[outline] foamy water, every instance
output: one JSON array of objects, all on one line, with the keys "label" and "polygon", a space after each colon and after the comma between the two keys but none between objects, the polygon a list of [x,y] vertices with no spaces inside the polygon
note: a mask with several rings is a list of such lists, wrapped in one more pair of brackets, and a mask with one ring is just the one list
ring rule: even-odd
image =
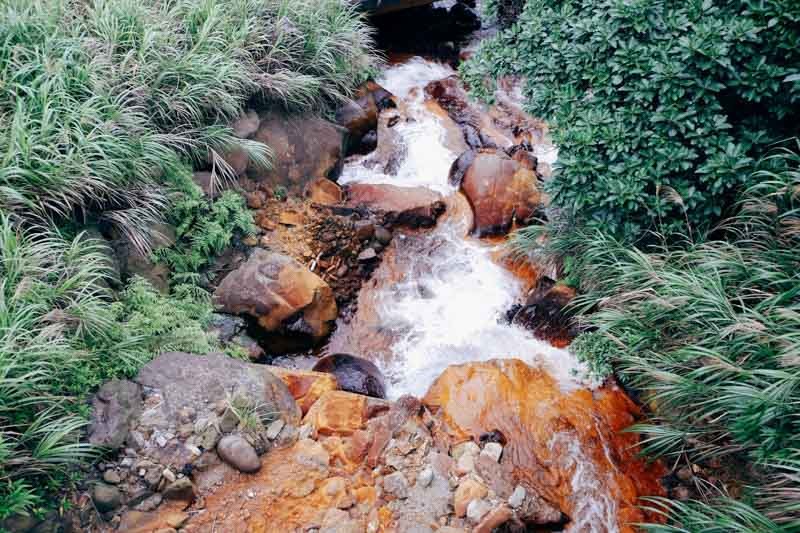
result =
[{"label": "foamy water", "polygon": [[[483,242],[465,237],[466,229],[460,221],[449,219],[428,232],[416,235],[399,235],[394,244],[405,275],[404,280],[377,293],[379,321],[395,340],[391,346],[392,357],[382,364],[392,399],[404,394],[422,395],[448,365],[499,358],[517,357],[532,365],[544,367],[567,390],[582,386],[585,371],[568,350],[554,348],[548,343],[537,339],[527,330],[507,323],[504,316],[522,293],[521,282],[492,259],[493,247]],[[423,88],[430,82],[453,75],[454,71],[447,66],[415,57],[406,63],[388,68],[378,82],[400,99],[412,121],[400,121],[395,127],[401,140],[407,147],[407,154],[394,177],[367,168],[368,156],[351,160],[345,167],[340,182],[387,183],[402,186],[424,186],[447,195],[457,192],[447,183],[450,166],[458,156],[444,146],[445,130],[440,118],[425,108]]]}]

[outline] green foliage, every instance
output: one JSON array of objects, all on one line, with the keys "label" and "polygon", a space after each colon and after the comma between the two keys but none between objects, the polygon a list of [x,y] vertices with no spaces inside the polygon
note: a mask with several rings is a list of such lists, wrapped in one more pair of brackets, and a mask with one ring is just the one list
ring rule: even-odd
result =
[{"label": "green foliage", "polygon": [[576,356],[581,361],[588,365],[591,375],[600,378],[604,378],[613,374],[613,368],[611,364],[611,359],[617,350],[615,350],[613,342],[604,335],[593,332],[589,332],[581,335],[570,345],[570,349]]},{"label": "green foliage", "polygon": [[585,323],[596,331],[579,337],[574,349],[597,369],[611,363],[617,374],[638,391],[655,410],[654,420],[630,428],[643,434],[644,449],[651,454],[701,461],[735,454],[752,462],[749,502],[725,500],[709,505],[697,503],[674,504],[672,526],[651,529],[673,531],[797,531],[800,527],[800,383],[800,165],[800,142],[797,151],[782,150],[767,159],[767,169],[755,174],[735,217],[718,230],[729,240],[685,241],[680,247],[659,245],[641,251],[598,231],[574,233],[570,241],[584,292],[574,302]]},{"label": "green foliage", "polygon": [[530,112],[551,122],[554,140],[560,149],[558,169],[548,187],[554,203],[570,221],[635,241],[654,227],[664,234],[686,230],[686,220],[696,232],[721,218],[749,174],[754,159],[768,143],[797,134],[800,104],[800,3],[786,0],[749,0],[734,2],[719,0],[529,0],[517,24],[485,43],[462,68],[463,77],[478,95],[491,100],[496,78],[516,74],[526,79],[525,96]]},{"label": "green foliage", "polygon": [[113,302],[105,281],[108,275],[104,245],[81,235],[70,242],[46,230],[22,232],[15,227],[10,216],[0,211],[0,516],[29,511],[48,500],[41,497],[52,482],[56,487],[64,482],[71,468],[94,455],[94,451],[79,439],[85,424],[85,395],[107,379],[130,376],[159,351],[180,349],[203,353],[216,348],[203,327],[211,312],[209,296],[193,287],[178,287],[172,297],[161,296],[142,280],[135,280],[122,294],[119,302]]},{"label": "green foliage", "polygon": [[176,194],[169,220],[176,228],[177,241],[174,246],[160,249],[155,252],[157,258],[170,266],[174,280],[190,281],[197,278],[197,273],[212,263],[213,259],[230,245],[235,234],[253,235],[256,231],[251,211],[247,208],[243,197],[235,191],[224,191],[217,200],[209,200],[196,185],[190,184]]},{"label": "green foliage", "polygon": [[[8,126],[0,129],[0,208],[31,220],[67,219],[77,212],[95,212],[130,236],[142,250],[147,250],[148,236],[144,228],[165,213],[166,198],[159,186],[164,177],[179,171],[182,160],[219,163],[219,153],[235,148],[245,149],[255,164],[268,164],[268,149],[259,143],[236,138],[228,126],[251,97],[268,104],[295,109],[321,108],[341,98],[365,76],[373,62],[370,32],[346,0],[92,0],[84,3],[67,0],[7,0],[0,7],[0,122]],[[224,165],[218,165],[221,174],[231,171]]]}]

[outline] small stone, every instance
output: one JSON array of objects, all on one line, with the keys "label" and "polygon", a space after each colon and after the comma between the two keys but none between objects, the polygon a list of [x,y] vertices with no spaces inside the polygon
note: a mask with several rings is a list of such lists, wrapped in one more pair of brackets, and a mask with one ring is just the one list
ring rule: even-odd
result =
[{"label": "small stone", "polygon": [[489,490],[481,483],[473,479],[467,479],[459,485],[454,494],[453,504],[456,516],[463,517],[467,513],[468,505],[474,500],[479,500],[485,497]]},{"label": "small stone", "polygon": [[472,441],[468,441],[457,444],[453,448],[451,454],[453,458],[457,460],[465,454],[474,456],[475,457],[479,455],[480,449],[478,445]]},{"label": "small stone", "polygon": [[122,481],[120,474],[116,470],[110,469],[103,472],[103,480],[107,483],[114,485],[118,484]]},{"label": "small stone", "polygon": [[133,464],[133,459],[127,457],[121,460],[120,462],[120,466],[126,468],[130,468]]},{"label": "small stone", "polygon": [[361,252],[357,257],[358,261],[363,262],[368,262],[374,260],[377,256],[376,251],[372,248],[367,248]]},{"label": "small stone", "polygon": [[398,498],[406,498],[408,495],[408,482],[403,473],[398,471],[391,474],[383,478],[383,488],[386,493],[391,494]]},{"label": "small stone", "polygon": [[156,487],[161,480],[161,467],[150,467],[147,471],[144,477],[145,481],[152,487]]},{"label": "small stone", "polygon": [[141,450],[146,446],[147,442],[144,436],[141,432],[137,431],[131,431],[128,435],[127,440],[128,444],[135,450]]},{"label": "small stone", "polygon": [[465,453],[458,460],[456,466],[456,472],[460,475],[465,475],[474,471],[475,469],[475,456]]},{"label": "small stone", "polygon": [[419,473],[417,477],[417,482],[419,486],[424,487],[428,487],[432,483],[434,475],[433,469],[429,465]]},{"label": "small stone", "polygon": [[184,477],[175,480],[165,487],[162,494],[165,499],[174,500],[190,501],[193,498],[195,491],[194,485],[189,478]]},{"label": "small stone", "polygon": [[284,427],[285,423],[281,417],[270,423],[266,430],[266,437],[270,440],[274,440],[279,434]]},{"label": "small stone", "polygon": [[149,512],[155,510],[161,503],[163,499],[161,494],[154,494],[146,499],[136,506],[136,511]]},{"label": "small stone", "polygon": [[102,483],[96,483],[92,489],[92,498],[97,509],[101,512],[106,512],[111,511],[119,507],[122,501],[122,495],[119,489],[114,486]]},{"label": "small stone", "polygon": [[518,485],[508,499],[508,503],[512,508],[516,509],[522,506],[527,495],[525,488],[519,485]]},{"label": "small stone", "polygon": [[214,405],[214,410],[216,415],[221,417],[228,408],[228,402],[225,400],[218,400]]},{"label": "small stone", "polygon": [[193,421],[196,414],[195,410],[189,407],[184,407],[179,410],[178,415],[179,421],[184,424],[189,423]]},{"label": "small stone", "polygon": [[242,472],[249,473],[257,472],[261,467],[261,461],[252,445],[248,443],[245,439],[237,435],[229,435],[222,438],[217,445],[217,451],[220,457],[227,463]]},{"label": "small stone", "polygon": [[175,481],[177,479],[175,474],[173,473],[171,469],[167,468],[165,468],[162,472],[162,477],[168,482],[166,483],[171,483]]},{"label": "small stone", "polygon": [[382,226],[377,226],[375,229],[375,237],[378,242],[385,246],[391,242],[392,238],[392,233],[388,230]]},{"label": "small stone", "polygon": [[467,507],[466,514],[468,520],[477,524],[491,509],[491,505],[487,501],[481,499],[481,500],[472,500]]},{"label": "small stone", "polygon": [[503,451],[503,448],[501,444],[494,442],[488,442],[485,446],[480,455],[484,457],[488,457],[495,462],[499,462]]},{"label": "small stone", "polygon": [[367,220],[363,220],[361,221],[356,221],[354,225],[355,234],[358,239],[363,241],[372,238],[375,234],[376,228],[373,223]]},{"label": "small stone", "polygon": [[221,435],[217,428],[212,424],[205,429],[200,436],[199,444],[202,448],[207,449],[212,449],[216,446],[218,442],[221,437]]},{"label": "small stone", "polygon": [[167,437],[164,435],[158,435],[156,438],[156,442],[159,447],[163,448],[167,445],[168,441]]},{"label": "small stone", "polygon": [[219,422],[219,426],[220,430],[223,434],[229,433],[238,427],[239,423],[239,419],[234,410],[228,407],[223,414]]}]

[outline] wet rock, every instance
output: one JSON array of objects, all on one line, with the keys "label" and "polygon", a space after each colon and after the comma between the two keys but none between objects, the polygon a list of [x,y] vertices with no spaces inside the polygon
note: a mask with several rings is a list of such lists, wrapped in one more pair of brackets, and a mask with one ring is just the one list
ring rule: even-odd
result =
[{"label": "wet rock", "polygon": [[193,173],[192,179],[194,182],[203,192],[209,199],[215,199],[219,197],[222,191],[221,184],[222,180],[217,174],[209,171],[197,171]]},{"label": "wet rock", "polygon": [[479,500],[483,498],[488,494],[488,490],[485,485],[471,478],[468,478],[460,483],[455,492],[453,503],[456,516],[463,517],[466,515],[468,506],[473,500]]},{"label": "wet rock", "polygon": [[[217,161],[217,165],[220,167],[218,171],[224,175],[221,184],[235,177],[244,175],[250,163],[250,158],[246,150],[240,148],[236,148],[228,151],[223,151],[220,155],[222,162]],[[223,161],[228,168],[221,164]],[[229,175],[232,171],[233,176]]]},{"label": "wet rock", "polygon": [[95,505],[100,512],[108,512],[116,509],[122,504],[122,494],[116,486],[109,485],[102,483],[96,483],[92,488],[92,499]]},{"label": "wet rock", "polygon": [[142,391],[139,385],[130,381],[120,380],[113,380],[102,385],[92,401],[92,420],[89,431],[89,442],[94,445],[104,447],[115,450],[121,447],[133,426],[142,409]]},{"label": "wet rock", "polygon": [[[392,94],[373,81],[368,81],[358,88],[354,100],[347,101],[337,112],[336,117],[337,123],[346,128],[349,132],[348,153],[354,153],[365,154],[374,149],[377,143],[377,137],[375,133],[378,123],[378,115],[381,110],[395,106]],[[366,136],[371,134],[375,135],[374,140],[370,139],[367,143]]]},{"label": "wet rock", "polygon": [[333,374],[341,390],[378,398],[385,398],[385,380],[380,370],[371,362],[361,358],[346,354],[334,354],[322,358],[313,366],[313,371]]},{"label": "wet rock", "polygon": [[331,374],[318,372],[290,369],[268,366],[269,371],[281,379],[286,385],[291,394],[299,405],[303,414],[306,414],[314,403],[322,396],[326,393],[338,389],[338,384],[335,377]]},{"label": "wet rock", "polygon": [[220,457],[227,463],[242,472],[249,473],[257,472],[261,467],[261,461],[252,445],[239,435],[229,435],[222,438],[217,445],[217,451]]},{"label": "wet rock", "polygon": [[344,197],[342,189],[339,185],[327,178],[317,178],[307,184],[304,192],[305,196],[313,202],[324,205],[336,205],[342,202]]},{"label": "wet rock", "polygon": [[[330,331],[338,312],[332,289],[321,279],[289,256],[257,249],[245,263],[224,278],[212,297],[215,305],[225,312],[250,316],[267,332],[277,332],[286,327],[291,320],[299,320],[313,341],[321,341]],[[292,330],[298,331],[296,324]]]},{"label": "wet rock", "polygon": [[341,171],[347,133],[346,129],[317,117],[305,116],[283,116],[275,114],[263,114],[257,131],[252,138],[271,147],[274,153],[271,169],[255,168],[252,164],[247,170],[248,177],[271,188],[283,187],[289,192],[300,194],[308,182],[318,178],[328,178],[335,181]]},{"label": "wet rock", "polygon": [[401,187],[383,184],[361,184],[357,183],[346,186],[347,201],[345,205],[352,208],[366,208],[371,211],[385,214],[394,224],[408,226],[413,228],[434,226],[439,216],[445,212],[445,205],[442,197],[439,193],[423,187]]},{"label": "wet rock", "polygon": [[514,221],[523,223],[533,216],[543,203],[543,196],[539,189],[537,176],[535,172],[535,160],[523,150],[517,151],[513,157],[498,149],[478,151],[464,171],[465,166],[469,160],[469,156],[462,156],[451,167],[451,183],[458,181],[458,177],[463,174],[461,181],[461,191],[467,196],[474,213],[474,223],[473,232],[479,236],[506,233]]},{"label": "wet rock", "polygon": [[542,277],[523,305],[514,315],[512,322],[528,329],[535,333],[538,337],[552,341],[567,341],[574,337],[572,314],[566,309],[576,295],[576,291],[572,288],[562,284],[558,284],[550,278]]}]

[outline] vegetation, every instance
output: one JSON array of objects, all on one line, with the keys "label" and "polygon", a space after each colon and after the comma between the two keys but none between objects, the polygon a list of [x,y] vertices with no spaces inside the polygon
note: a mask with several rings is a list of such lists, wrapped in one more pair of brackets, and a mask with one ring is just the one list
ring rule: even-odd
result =
[{"label": "vegetation", "polygon": [[496,79],[506,75],[524,76],[526,101],[532,113],[551,122],[554,141],[560,148],[559,167],[548,186],[553,202],[571,224],[599,228],[612,235],[635,241],[654,229],[668,233],[684,230],[686,220],[697,229],[723,217],[750,172],[753,162],[769,143],[796,134],[800,104],[800,4],[783,0],[749,0],[738,2],[715,0],[666,1],[662,0],[528,0],[517,24],[482,45],[473,58],[462,67],[462,74],[477,95],[491,100]]},{"label": "vegetation", "polygon": [[[269,165],[270,150],[265,145],[235,137],[229,125],[247,105],[322,113],[347,95],[374,67],[370,30],[346,0],[5,0],[0,3],[0,121],[6,126],[0,129],[0,519],[54,505],[50,494],[63,487],[76,466],[96,452],[80,442],[87,412],[86,396],[104,380],[132,375],[159,351],[178,349],[200,353],[218,348],[203,330],[211,310],[208,295],[192,284],[197,271],[230,243],[234,233],[252,231],[252,222],[239,195],[228,191],[212,202],[190,180],[192,168],[210,168],[215,179],[225,181],[235,177],[221,155],[236,148],[246,151],[252,164]],[[160,295],[142,279],[134,279],[117,294],[110,290],[108,248],[80,232],[83,227],[98,224],[126,237],[142,253],[150,253],[151,229],[167,214],[178,230],[177,246],[157,253],[175,271],[171,295]]]},{"label": "vegetation", "polygon": [[[757,172],[738,207],[738,214],[719,228],[719,240],[686,239],[681,246],[663,244],[640,250],[598,230],[574,231],[556,240],[557,246],[573,254],[572,275],[581,280],[582,293],[574,303],[588,332],[578,337],[572,349],[602,375],[613,370],[624,383],[642,393],[643,400],[654,409],[653,421],[630,428],[643,434],[644,451],[656,456],[701,463],[716,458],[744,460],[751,466],[738,474],[749,487],[739,502],[724,495],[705,502],[674,504],[654,502],[663,512],[672,508],[674,525],[650,529],[674,531],[795,531],[800,529],[800,315],[800,145],[796,151],[782,150],[764,161],[768,169]],[[541,230],[524,229],[514,239],[518,252],[531,250],[531,238],[538,238]]]}]

